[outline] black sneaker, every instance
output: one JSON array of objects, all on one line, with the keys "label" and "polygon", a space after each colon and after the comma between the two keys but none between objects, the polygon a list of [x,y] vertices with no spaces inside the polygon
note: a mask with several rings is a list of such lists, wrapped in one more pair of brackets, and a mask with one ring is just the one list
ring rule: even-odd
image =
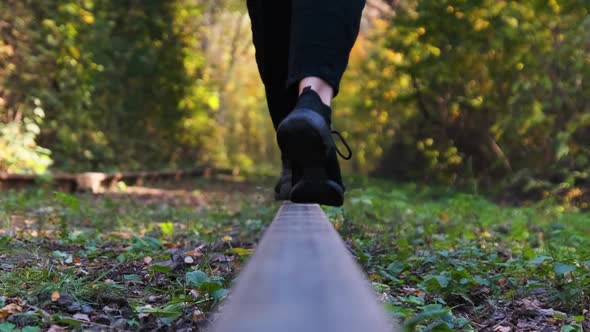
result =
[{"label": "black sneaker", "polygon": [[[345,159],[351,159],[350,149],[339,133],[331,130],[331,108],[324,104],[318,94],[309,87],[303,90],[295,108],[279,125],[277,132],[277,141],[285,159],[289,160],[293,171],[292,180],[293,185],[290,195],[290,201],[298,203],[315,203],[333,206],[342,206],[345,189],[341,176],[339,164],[336,153]],[[336,147],[331,133],[338,134],[349,152],[349,156],[343,156]]]},{"label": "black sneaker", "polygon": [[276,184],[274,189],[275,193],[275,200],[279,201],[290,200],[290,194],[292,187],[292,173],[291,164],[289,160],[282,158],[282,169],[281,174]]}]

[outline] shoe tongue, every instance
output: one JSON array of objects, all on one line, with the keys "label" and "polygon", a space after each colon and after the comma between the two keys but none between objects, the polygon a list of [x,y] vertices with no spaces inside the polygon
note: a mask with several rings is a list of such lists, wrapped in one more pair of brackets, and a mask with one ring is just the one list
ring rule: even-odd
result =
[{"label": "shoe tongue", "polygon": [[312,90],[310,86],[304,88],[300,96],[299,97],[295,109],[303,108],[310,109],[318,113],[323,116],[328,125],[331,125],[331,115],[332,111],[330,107],[323,103],[320,97],[316,91]]}]

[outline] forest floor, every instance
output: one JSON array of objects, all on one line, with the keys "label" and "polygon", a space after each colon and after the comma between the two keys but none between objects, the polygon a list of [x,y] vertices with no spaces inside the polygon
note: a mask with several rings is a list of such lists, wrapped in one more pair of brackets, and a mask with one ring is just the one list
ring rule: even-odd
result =
[{"label": "forest floor", "polygon": [[[139,187],[120,185],[117,189],[101,194],[67,194],[41,190],[2,193],[0,197],[0,331],[84,330],[166,330],[201,331],[214,319],[217,306],[255,247],[266,226],[270,223],[279,205],[270,200],[272,180],[197,179],[178,183],[155,183]],[[590,214],[577,212],[551,202],[540,202],[524,207],[500,206],[481,197],[447,189],[356,178],[351,180],[345,208],[324,208],[327,214],[370,279],[387,312],[399,319],[408,331],[590,331]]]}]

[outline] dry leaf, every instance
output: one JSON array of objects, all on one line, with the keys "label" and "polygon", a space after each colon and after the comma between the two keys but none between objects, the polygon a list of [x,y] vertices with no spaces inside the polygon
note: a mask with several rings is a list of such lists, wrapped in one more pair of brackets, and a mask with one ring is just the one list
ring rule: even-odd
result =
[{"label": "dry leaf", "polygon": [[73,315],[73,318],[78,320],[85,321],[89,322],[90,320],[89,316],[86,314],[81,313],[77,313]]},{"label": "dry leaf", "polygon": [[187,264],[192,264],[194,263],[194,259],[190,256],[186,256],[184,259],[184,262]]},{"label": "dry leaf", "polygon": [[23,311],[22,307],[14,303],[11,303],[0,309],[0,322],[4,321],[6,318],[12,314],[16,313],[21,312]]},{"label": "dry leaf", "polygon": [[443,221],[447,221],[449,220],[449,216],[443,212],[439,213],[438,216],[439,220]]},{"label": "dry leaf", "polygon": [[53,302],[57,302],[60,298],[60,293],[58,291],[54,291],[51,295],[51,301]]},{"label": "dry leaf", "polygon": [[198,309],[196,309],[193,311],[192,320],[196,322],[196,321],[200,321],[204,319],[205,318],[205,314],[201,311]]},{"label": "dry leaf", "polygon": [[189,293],[189,295],[195,299],[198,299],[201,295],[198,291],[193,289]]},{"label": "dry leaf", "polygon": [[185,252],[186,255],[194,257],[201,257],[203,255],[201,251],[198,249],[194,249],[196,250],[193,250]]}]

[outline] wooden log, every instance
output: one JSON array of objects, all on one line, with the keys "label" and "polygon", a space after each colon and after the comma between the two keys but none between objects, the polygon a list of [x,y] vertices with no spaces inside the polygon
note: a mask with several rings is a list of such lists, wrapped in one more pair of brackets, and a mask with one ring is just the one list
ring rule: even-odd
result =
[{"label": "wooden log", "polygon": [[100,173],[102,172],[88,172],[76,174],[50,174],[44,177],[26,174],[16,174],[0,172],[0,191],[5,190],[14,189],[19,190],[51,183],[59,190],[68,192],[83,191],[89,191],[95,193],[99,193],[115,185],[120,181],[123,181],[130,185],[143,185],[145,181],[164,180],[164,181],[177,180],[188,177],[206,177],[224,175],[233,176],[238,174],[236,170],[228,169],[205,167],[190,170],[168,171],[132,172]]},{"label": "wooden log", "polygon": [[9,190],[22,190],[27,188],[43,186],[48,186],[56,188],[61,191],[71,192],[76,190],[77,186],[76,177],[68,174],[59,174],[42,176],[27,174],[15,174],[4,172],[0,172],[0,191]]},{"label": "wooden log", "polygon": [[235,286],[211,329],[214,332],[370,332],[398,331],[396,325],[387,318],[367,280],[335,230],[319,206],[315,204],[297,204],[285,203],[280,209],[243,272],[239,275]]}]

